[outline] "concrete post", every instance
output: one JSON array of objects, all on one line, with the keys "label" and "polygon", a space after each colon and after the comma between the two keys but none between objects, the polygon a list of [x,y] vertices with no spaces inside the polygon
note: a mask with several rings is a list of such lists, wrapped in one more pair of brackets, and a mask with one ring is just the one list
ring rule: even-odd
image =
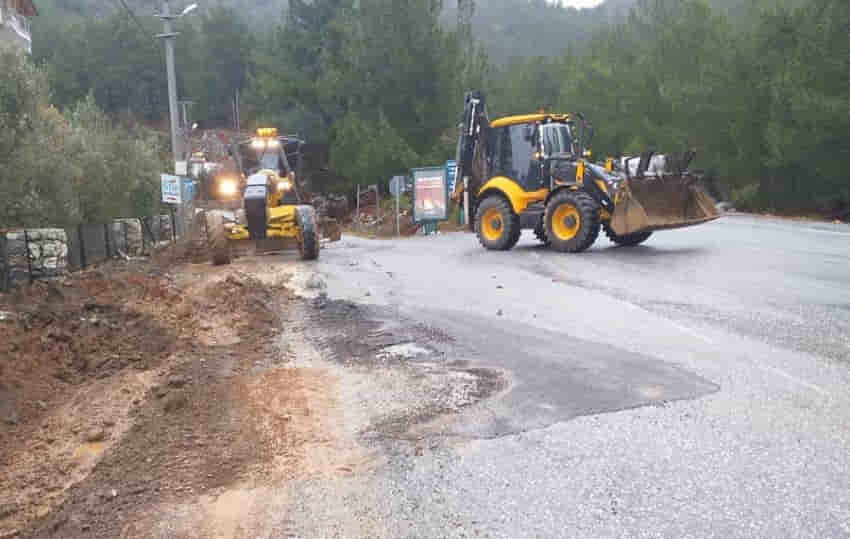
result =
[{"label": "concrete post", "polygon": [[179,114],[177,100],[176,78],[174,60],[174,40],[178,34],[173,31],[172,21],[176,16],[170,13],[168,0],[162,0],[162,12],[159,16],[163,21],[163,33],[156,36],[164,40],[167,75],[171,139],[173,158],[175,162],[182,160],[182,150],[178,134]]}]

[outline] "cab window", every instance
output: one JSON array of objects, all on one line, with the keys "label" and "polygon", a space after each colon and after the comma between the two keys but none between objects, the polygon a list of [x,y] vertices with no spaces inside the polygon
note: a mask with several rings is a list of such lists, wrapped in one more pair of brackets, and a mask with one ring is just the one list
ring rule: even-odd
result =
[{"label": "cab window", "polygon": [[548,157],[554,155],[562,153],[573,153],[573,143],[571,133],[568,125],[564,124],[549,124],[542,127],[542,138],[544,154]]},{"label": "cab window", "polygon": [[505,176],[512,179],[521,185],[527,190],[533,190],[540,187],[540,169],[539,162],[534,157],[537,150],[538,140],[538,131],[537,126],[528,124],[520,124],[496,128],[491,131],[492,157],[490,176]]}]

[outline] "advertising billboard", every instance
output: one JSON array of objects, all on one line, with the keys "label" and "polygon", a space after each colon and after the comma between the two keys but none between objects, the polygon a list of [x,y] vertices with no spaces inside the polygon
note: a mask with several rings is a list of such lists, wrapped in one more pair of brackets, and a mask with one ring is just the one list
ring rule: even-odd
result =
[{"label": "advertising billboard", "polygon": [[412,169],[413,183],[414,205],[413,217],[416,223],[431,221],[438,221],[447,219],[447,208],[448,196],[446,180],[446,170],[445,166]]}]

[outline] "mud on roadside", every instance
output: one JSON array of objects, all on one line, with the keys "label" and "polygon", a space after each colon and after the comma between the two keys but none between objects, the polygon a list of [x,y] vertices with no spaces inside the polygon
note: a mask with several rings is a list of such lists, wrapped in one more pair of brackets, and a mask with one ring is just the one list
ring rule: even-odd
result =
[{"label": "mud on roadside", "polygon": [[78,274],[65,282],[38,285],[0,304],[0,356],[2,409],[16,414],[0,434],[0,537],[226,537],[283,536],[298,527],[289,511],[288,486],[301,480],[332,480],[366,473],[387,455],[422,451],[420,427],[441,416],[454,414],[502,390],[507,384],[501,374],[446,355],[443,345],[452,339],[426,326],[348,302],[296,298],[286,283],[289,276],[274,259],[256,257],[222,269],[170,260]]},{"label": "mud on roadside", "polygon": [[363,441],[414,443],[421,441],[433,421],[443,416],[451,416],[505,390],[510,385],[502,371],[473,363],[456,355],[457,345],[451,336],[430,326],[411,320],[402,320],[390,309],[361,305],[347,301],[329,301],[321,296],[310,301],[304,319],[308,322],[303,331],[310,336],[327,360],[342,366],[352,373],[366,373],[375,386],[371,388],[373,401],[368,404],[368,422],[360,428],[358,435]]},{"label": "mud on roadside", "polygon": [[[246,397],[250,382],[241,378],[261,363],[285,359],[286,353],[273,338],[291,295],[282,285],[265,283],[229,270],[192,285],[178,284],[180,270],[166,260],[131,265],[117,264],[71,276],[62,282],[40,283],[0,299],[0,448],[0,536],[91,537],[118,537],[130,532],[123,527],[155,502],[229,484],[268,462],[267,445],[257,443],[256,423],[238,416],[253,413]],[[284,394],[297,401],[297,373],[283,369],[274,380]],[[283,439],[276,447],[276,456],[287,455],[285,429],[280,429]],[[297,411],[299,402],[283,403]]]}]

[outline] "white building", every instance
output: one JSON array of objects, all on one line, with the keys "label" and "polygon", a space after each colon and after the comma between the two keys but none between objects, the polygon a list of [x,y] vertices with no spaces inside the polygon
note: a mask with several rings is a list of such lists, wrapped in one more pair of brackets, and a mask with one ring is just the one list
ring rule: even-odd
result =
[{"label": "white building", "polygon": [[32,47],[32,42],[30,26],[30,19],[38,14],[37,10],[32,0],[0,0],[0,49],[13,48],[31,53]]}]

